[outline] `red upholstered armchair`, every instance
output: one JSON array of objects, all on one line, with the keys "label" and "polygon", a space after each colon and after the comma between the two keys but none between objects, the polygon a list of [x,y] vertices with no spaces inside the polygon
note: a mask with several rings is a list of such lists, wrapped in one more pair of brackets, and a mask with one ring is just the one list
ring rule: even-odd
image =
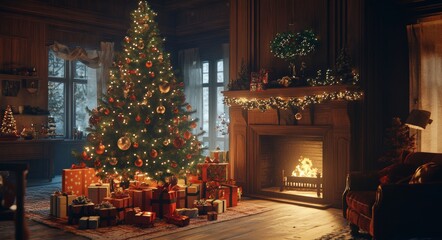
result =
[{"label": "red upholstered armchair", "polygon": [[442,154],[437,153],[415,152],[405,157],[401,163],[394,164],[376,173],[369,173],[353,172],[348,174],[346,188],[343,194],[343,215],[348,221],[353,234],[361,230],[369,233],[375,239],[400,239],[412,237],[442,237]]}]

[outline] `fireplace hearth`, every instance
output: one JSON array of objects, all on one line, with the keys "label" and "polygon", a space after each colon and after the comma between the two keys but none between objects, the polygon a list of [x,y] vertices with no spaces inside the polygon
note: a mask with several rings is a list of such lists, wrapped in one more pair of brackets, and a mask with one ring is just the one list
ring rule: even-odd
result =
[{"label": "fireplace hearth", "polygon": [[[340,207],[342,194],[345,187],[345,179],[349,168],[350,148],[351,141],[350,136],[349,100],[336,100],[317,104],[313,104],[296,112],[282,109],[268,109],[264,111],[249,109],[245,109],[238,105],[230,105],[229,142],[230,166],[231,177],[235,179],[238,185],[242,186],[245,195],[284,200],[315,205]],[[302,98],[307,95],[319,95],[323,92],[345,90],[347,86],[332,86],[328,87],[311,87],[301,88],[271,89],[261,92],[235,91],[223,93],[230,98],[267,99],[273,96]],[[291,175],[297,168],[298,163],[306,158],[314,169],[313,176]],[[295,119],[295,113],[299,113]]]}]

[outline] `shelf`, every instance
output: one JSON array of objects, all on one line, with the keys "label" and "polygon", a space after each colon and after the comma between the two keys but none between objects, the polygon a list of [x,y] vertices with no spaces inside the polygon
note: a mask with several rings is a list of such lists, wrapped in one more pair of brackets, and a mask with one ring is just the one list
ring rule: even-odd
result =
[{"label": "shelf", "polygon": [[0,74],[0,80],[14,80],[31,79],[38,79],[38,76],[30,76],[20,75],[4,74]]}]

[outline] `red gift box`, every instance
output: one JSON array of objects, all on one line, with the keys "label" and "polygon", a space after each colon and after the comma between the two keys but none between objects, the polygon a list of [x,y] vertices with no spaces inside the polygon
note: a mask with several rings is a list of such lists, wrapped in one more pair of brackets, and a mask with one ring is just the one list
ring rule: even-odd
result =
[{"label": "red gift box", "polygon": [[176,191],[177,193],[177,201],[176,208],[185,208],[186,206],[186,191],[187,187],[183,187],[185,188],[182,188]]},{"label": "red gift box", "polygon": [[88,186],[101,180],[95,175],[95,169],[91,168],[81,168],[79,169],[63,169],[62,174],[62,192],[70,192],[75,195],[79,196],[81,195],[88,196]]},{"label": "red gift box", "polygon": [[217,217],[218,213],[214,211],[211,211],[207,213],[207,219],[208,221],[212,221],[217,220]]},{"label": "red gift box", "polygon": [[227,181],[228,173],[228,163],[198,163],[197,166],[199,173],[199,177],[203,182],[212,181],[224,182]]},{"label": "red gift box", "polygon": [[152,227],[155,219],[156,217],[156,213],[154,212],[144,211],[135,214],[134,219],[134,223],[142,227]]},{"label": "red gift box", "polygon": [[190,221],[190,219],[188,216],[184,216],[175,214],[169,214],[164,216],[165,218],[167,223],[173,224],[177,226],[182,227],[189,225]]},{"label": "red gift box", "polygon": [[140,185],[134,184],[136,185],[131,185],[127,191],[132,199],[133,204],[131,204],[135,207],[139,207],[143,211],[151,211],[151,209],[152,189],[147,186]]},{"label": "red gift box", "polygon": [[222,184],[221,188],[222,187],[226,189],[225,194],[225,198],[227,202],[227,207],[232,207],[237,206],[238,202],[238,186],[233,185],[229,184]]},{"label": "red gift box", "polygon": [[110,202],[113,206],[120,210],[124,208],[130,207],[132,202],[129,193],[125,192],[113,192],[111,195],[111,197],[106,197],[102,200]]},{"label": "red gift box", "polygon": [[164,189],[153,189],[153,196],[151,202],[152,207],[152,211],[156,213],[158,217],[159,218],[163,218],[164,215],[170,214],[174,213],[174,212],[176,208],[176,203],[177,195],[176,191],[168,191]]},{"label": "red gift box", "polygon": [[128,224],[134,224],[135,222],[135,214],[136,214],[142,211],[141,210],[139,207],[136,207],[132,208],[127,208],[124,210],[125,216],[125,223]]}]

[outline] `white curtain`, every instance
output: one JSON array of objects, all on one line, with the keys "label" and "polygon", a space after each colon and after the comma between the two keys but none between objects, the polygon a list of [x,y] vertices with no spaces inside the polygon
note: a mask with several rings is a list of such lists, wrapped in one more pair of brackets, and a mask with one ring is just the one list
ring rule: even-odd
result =
[{"label": "white curtain", "polygon": [[104,92],[106,92],[107,84],[109,77],[109,69],[112,64],[113,59],[114,55],[114,42],[100,42],[100,50],[86,50],[80,47],[76,47],[75,49],[71,50],[65,45],[57,42],[53,42],[55,43],[49,47],[54,52],[56,56],[65,60],[73,61],[76,60],[80,61],[88,67],[94,69],[94,70],[88,70],[88,76],[92,76],[89,74],[95,70],[96,77],[95,76],[96,81],[88,81],[88,100],[87,105],[90,109],[97,107],[97,99],[101,98]]},{"label": "white curtain", "polygon": [[183,76],[185,94],[187,102],[189,103],[196,112],[192,118],[199,118],[198,126],[202,126],[201,125],[203,119],[202,84],[203,83],[202,76],[201,62],[199,54],[199,49],[195,48],[190,49],[182,50],[179,53],[179,63]]},{"label": "white curtain", "polygon": [[431,112],[431,119],[433,119],[433,123],[427,126],[425,130],[418,132],[418,148],[420,151],[435,152],[442,152],[442,20],[435,20],[437,21],[423,22],[407,26],[409,44],[410,64],[410,109],[423,109]]},{"label": "white curtain", "polygon": [[[223,60],[224,80],[224,90],[227,91],[228,89],[228,85],[230,81],[229,66],[230,68],[229,59],[230,49],[230,45],[227,43],[223,44],[222,43],[223,55]],[[225,151],[228,151],[229,149],[229,137],[230,136],[226,135],[224,141]],[[231,119],[229,117],[229,110],[228,106],[225,105],[224,107],[224,111],[227,119]]]}]

